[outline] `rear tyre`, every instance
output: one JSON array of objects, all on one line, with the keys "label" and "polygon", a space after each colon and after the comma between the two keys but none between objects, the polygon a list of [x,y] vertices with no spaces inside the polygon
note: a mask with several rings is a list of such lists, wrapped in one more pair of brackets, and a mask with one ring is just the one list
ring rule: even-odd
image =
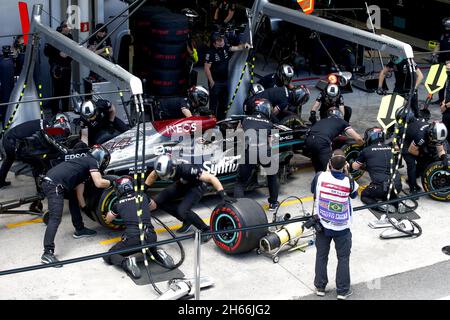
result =
[{"label": "rear tyre", "polygon": [[[112,208],[114,204],[118,199],[116,195],[115,191],[111,186],[109,188],[102,190],[95,213],[97,221],[104,227],[113,230],[120,230],[124,229],[123,221],[120,216],[115,219],[110,223],[107,223],[105,219],[106,215]],[[118,178],[118,176],[111,175],[106,177]]]},{"label": "rear tyre", "polygon": [[[356,160],[363,149],[363,147],[357,144],[347,144],[342,147],[342,151],[343,151],[346,157],[347,162],[350,163],[354,162]],[[361,170],[354,170],[350,167],[350,173],[355,180],[358,180],[364,173],[364,171],[360,169]]]},{"label": "rear tyre", "polygon": [[[220,205],[215,208],[212,213],[210,223],[212,231],[217,231],[231,229],[242,228],[262,224],[267,224],[268,222],[264,209],[258,203],[253,200],[245,198],[241,198],[234,203]],[[248,252],[259,247],[259,240],[267,234],[267,228],[257,229],[239,232],[219,234],[213,236],[215,244],[224,252],[231,255]]]},{"label": "rear tyre", "polygon": [[424,171],[422,178],[422,185],[425,192],[429,192],[435,190],[442,189],[447,187],[449,190],[445,192],[438,192],[430,194],[430,197],[435,200],[448,202],[450,199],[450,166],[444,167],[440,161],[430,164]]}]

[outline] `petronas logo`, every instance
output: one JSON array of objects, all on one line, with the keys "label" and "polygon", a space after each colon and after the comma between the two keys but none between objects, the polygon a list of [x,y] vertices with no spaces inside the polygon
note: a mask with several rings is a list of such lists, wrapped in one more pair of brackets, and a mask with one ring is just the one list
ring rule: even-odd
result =
[{"label": "petronas logo", "polygon": [[342,212],[343,210],[343,204],[334,203],[330,203],[329,206],[329,210],[336,212]]}]

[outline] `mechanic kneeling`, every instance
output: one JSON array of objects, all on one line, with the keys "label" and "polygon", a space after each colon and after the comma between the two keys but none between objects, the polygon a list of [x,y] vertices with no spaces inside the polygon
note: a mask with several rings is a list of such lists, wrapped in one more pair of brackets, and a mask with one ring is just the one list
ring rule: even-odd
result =
[{"label": "mechanic kneeling", "polygon": [[172,119],[180,119],[186,117],[192,117],[192,111],[197,110],[205,112],[207,110],[199,110],[204,107],[208,104],[209,98],[209,94],[208,90],[201,86],[192,86],[188,91],[187,98],[179,97],[170,97],[158,98],[154,114],[155,112],[155,117],[157,120]]},{"label": "mechanic kneeling", "polygon": [[[207,232],[209,228],[197,214],[191,210],[201,199],[206,189],[206,183],[211,184],[221,197],[223,201],[234,201],[232,197],[227,196],[221,183],[214,175],[202,170],[200,165],[181,163],[177,165],[170,155],[166,154],[158,157],[155,161],[153,170],[146,179],[145,184],[146,191],[159,178],[163,180],[167,180],[171,179],[174,183],[159,193],[149,206],[151,210],[159,208],[167,212],[179,220],[183,222],[183,226],[176,231],[179,233],[187,233],[193,225],[199,230]],[[210,240],[212,236],[202,236],[202,242],[206,242]],[[182,199],[179,204],[173,203],[178,199]]]},{"label": "mechanic kneeling", "polygon": [[[54,241],[62,216],[64,205],[64,194],[67,194],[69,198],[69,208],[72,218],[72,222],[76,230],[73,235],[75,239],[93,236],[97,233],[84,226],[79,206],[73,194],[76,190],[78,198],[82,198],[83,184],[90,176],[97,188],[107,188],[113,185],[111,181],[102,178],[102,173],[108,165],[110,160],[110,155],[107,149],[99,145],[95,145],[90,150],[87,156],[63,162],[49,170],[42,182],[42,188],[48,200],[49,220],[46,230],[44,240],[44,253],[41,258],[42,263],[47,264],[59,261],[54,254],[55,246]],[[55,267],[61,267],[60,264]]]},{"label": "mechanic kneeling", "polygon": [[[389,145],[385,144],[385,135],[382,128],[374,127],[366,130],[364,137],[366,146],[355,161],[351,164],[352,170],[359,170],[365,165],[365,170],[369,173],[371,180],[370,185],[361,192],[361,201],[366,204],[370,205],[382,201],[386,201],[388,197],[389,189],[391,182],[391,165],[390,161],[392,157],[392,149]],[[396,174],[394,185],[395,190],[392,190],[390,199],[396,199],[399,193],[402,189],[400,174]],[[382,211],[394,213],[398,210],[398,203],[391,205],[383,205],[378,208]]]},{"label": "mechanic kneeling", "polygon": [[94,102],[90,100],[84,102],[81,108],[81,116],[79,119],[81,127],[81,141],[90,146],[97,144],[102,144],[113,137],[104,134],[104,133],[113,129],[121,133],[126,132],[129,128],[123,121],[116,116],[116,107],[107,100],[100,99]]},{"label": "mechanic kneeling", "polygon": [[[41,130],[49,128],[50,124],[45,120],[38,119],[36,120],[32,120],[18,125],[6,131],[2,141],[6,156],[0,168],[0,189],[11,184],[12,183],[6,180],[7,175],[14,162],[19,151],[19,145],[21,140],[30,137]],[[63,130],[63,138],[67,138],[70,134],[70,125],[66,116],[62,114],[57,114],[54,119],[51,126],[53,128],[58,128]]]},{"label": "mechanic kneeling", "polygon": [[[134,190],[133,179],[128,176],[124,176],[115,180],[114,186],[118,199],[113,206],[111,210],[107,213],[106,222],[110,223],[118,216],[120,216],[125,226],[125,231],[120,242],[113,246],[109,251],[110,252],[139,246],[142,244],[140,239],[139,220],[137,213],[136,193]],[[136,279],[141,278],[141,273],[136,261],[136,257],[129,256],[142,251],[137,249],[137,251],[120,254],[115,254],[110,256],[104,257],[106,263],[122,267],[124,271],[132,277]],[[145,243],[149,244],[157,241],[157,236],[152,225],[149,207],[149,200],[144,195],[142,205],[142,212],[141,219],[142,219]],[[156,260],[170,268],[174,265],[173,260],[164,250],[153,247],[148,249]]]},{"label": "mechanic kneeling", "polygon": [[346,134],[355,140],[357,144],[361,145],[365,144],[360,135],[352,128],[348,122],[343,119],[343,116],[339,109],[333,107],[328,110],[328,118],[319,121],[311,127],[307,135],[306,144],[306,148],[311,155],[312,163],[315,169],[315,172],[325,171],[332,153],[332,141],[344,132]]},{"label": "mechanic kneeling", "polygon": [[[271,132],[273,129],[273,123],[270,121],[272,109],[271,103],[266,99],[258,99],[254,101],[254,107],[255,109],[253,115],[245,117],[241,124],[243,130],[246,132],[253,130],[256,134],[257,141],[252,141],[251,138],[256,136],[249,134],[250,141],[246,141],[245,156],[245,163],[238,166],[237,180],[235,185],[234,194],[234,198],[243,198],[245,188],[249,181],[253,171],[258,165],[267,166],[271,165],[268,163],[262,164],[259,156],[261,151],[268,157],[271,157]],[[269,191],[269,211],[274,213],[278,206],[278,201],[279,187],[277,175],[278,172],[271,174],[267,174],[267,180]],[[268,139],[264,141],[259,141],[261,135]],[[249,159],[255,159],[257,163],[252,163]],[[257,158],[253,156],[257,154]]]},{"label": "mechanic kneeling", "polygon": [[426,119],[418,119],[410,124],[407,129],[402,154],[407,166],[408,183],[410,190],[410,194],[416,194],[422,190],[416,180],[423,172],[428,164],[438,159],[442,160],[444,168],[448,166],[448,156],[445,148],[443,144],[446,140],[447,134],[448,134],[446,126],[440,122],[434,122],[430,125]]}]

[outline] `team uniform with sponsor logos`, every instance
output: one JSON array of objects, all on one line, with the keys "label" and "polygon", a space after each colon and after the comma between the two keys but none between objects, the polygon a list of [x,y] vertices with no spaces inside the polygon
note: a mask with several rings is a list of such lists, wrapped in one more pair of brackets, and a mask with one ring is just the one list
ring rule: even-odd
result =
[{"label": "team uniform with sponsor logos", "polygon": [[[237,179],[235,186],[234,193],[235,198],[243,198],[245,187],[248,183],[252,173],[258,165],[265,167],[269,167],[271,163],[265,163],[260,156],[261,152],[264,153],[264,157],[267,159],[271,159],[271,149],[269,141],[271,138],[273,127],[273,123],[261,115],[247,116],[242,122],[242,127],[245,133],[252,129],[256,134],[256,141],[254,140],[255,136],[249,135],[249,141],[246,140],[245,163],[239,165]],[[274,174],[267,174],[267,179],[269,191],[269,198],[268,200],[270,204],[277,204],[279,189],[277,173]],[[253,159],[257,161],[249,161]]]},{"label": "team uniform with sponsor logos", "polygon": [[172,97],[168,98],[162,98],[158,99],[158,103],[155,112],[156,116],[158,120],[171,119],[177,119],[184,118],[185,116],[182,111],[184,108],[189,109],[191,108],[190,104],[187,98],[179,97]]},{"label": "team uniform with sponsor logos", "polygon": [[340,172],[319,172],[315,177],[311,185],[311,190],[315,195],[315,212],[318,216],[324,231],[316,233],[316,249],[317,247],[315,270],[315,278],[314,283],[316,288],[324,290],[328,282],[327,271],[328,258],[331,241],[334,241],[337,254],[338,262],[336,277],[337,294],[344,294],[350,291],[350,275],[349,264],[352,241],[352,235],[350,230],[352,222],[352,207],[350,198],[354,198],[357,196],[358,184]]},{"label": "team uniform with sponsor logos", "polygon": [[[201,199],[206,189],[206,185],[199,179],[203,171],[200,165],[186,164],[178,164],[176,168],[176,172],[173,179],[174,183],[159,193],[154,200],[159,208],[170,214],[182,222],[193,224],[198,230],[209,230],[209,228],[197,214],[191,210]],[[178,199],[182,199],[179,205],[174,201]]]},{"label": "team uniform with sponsor logos", "polygon": [[42,188],[48,200],[49,216],[49,220],[45,234],[44,241],[44,249],[53,251],[55,247],[54,241],[58,227],[61,221],[64,204],[64,194],[67,194],[69,201],[69,208],[72,218],[72,223],[77,231],[83,230],[84,226],[78,202],[74,191],[77,186],[89,179],[91,172],[99,172],[99,166],[97,162],[92,156],[88,156],[63,162],[49,170],[45,178],[43,179]]}]

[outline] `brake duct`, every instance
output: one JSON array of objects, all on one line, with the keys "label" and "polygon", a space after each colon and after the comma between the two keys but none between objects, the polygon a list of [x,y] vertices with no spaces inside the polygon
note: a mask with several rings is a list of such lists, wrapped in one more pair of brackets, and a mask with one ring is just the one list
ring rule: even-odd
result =
[{"label": "brake duct", "polygon": [[[85,66],[116,86],[119,90],[128,91],[134,96],[134,101],[138,103],[142,102],[143,87],[140,79],[128,72],[118,65],[112,63],[77,43],[60,33],[42,24],[41,17],[43,10],[43,4],[38,4],[33,6],[33,11],[31,20],[29,33],[34,34],[26,49],[24,66],[14,89],[10,97],[10,102],[17,102],[23,100],[33,100],[38,98],[37,92],[33,78],[34,67],[39,55],[39,42],[42,36],[45,36],[46,42],[69,56],[74,60]],[[13,119],[11,127],[32,120],[40,119],[40,106],[39,101],[21,104],[8,106],[7,115],[7,120],[16,112]]]}]

